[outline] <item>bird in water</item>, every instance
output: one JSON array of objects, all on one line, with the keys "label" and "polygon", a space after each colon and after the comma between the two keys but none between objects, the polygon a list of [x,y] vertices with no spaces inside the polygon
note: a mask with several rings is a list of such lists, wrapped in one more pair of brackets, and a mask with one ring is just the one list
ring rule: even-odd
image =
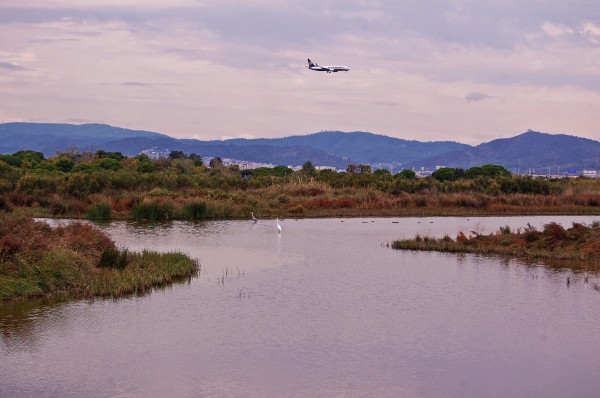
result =
[{"label": "bird in water", "polygon": [[252,211],[251,213],[251,217],[254,223],[256,223],[258,221],[255,217]]},{"label": "bird in water", "polygon": [[282,229],[280,223],[279,225],[279,220],[277,217],[277,225],[278,233],[282,233],[281,232]]}]

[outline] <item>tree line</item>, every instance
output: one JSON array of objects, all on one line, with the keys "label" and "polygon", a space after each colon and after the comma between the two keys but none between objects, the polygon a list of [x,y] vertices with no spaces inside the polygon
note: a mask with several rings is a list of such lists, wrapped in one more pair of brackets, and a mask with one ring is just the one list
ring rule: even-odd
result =
[{"label": "tree line", "polygon": [[474,167],[465,170],[461,168],[439,168],[428,177],[418,178],[414,170],[406,169],[394,174],[385,169],[371,170],[371,166],[366,164],[349,164],[344,172],[326,169],[318,171],[310,161],[305,162],[297,172],[286,166],[262,167],[251,169],[242,169],[237,165],[225,166],[220,157],[212,158],[206,165],[201,156],[194,153],[188,155],[181,151],[171,151],[168,158],[151,159],[145,154],[128,157],[119,152],[103,151],[87,152],[69,151],[47,158],[40,151],[24,150],[8,155],[0,155],[0,194],[15,191],[34,193],[48,192],[66,194],[78,197],[100,192],[105,189],[122,190],[163,188],[173,190],[189,188],[231,188],[248,189],[272,186],[293,178],[309,178],[326,184],[334,188],[349,187],[368,188],[390,193],[413,193],[431,190],[438,192],[482,192],[490,194],[504,193],[509,194],[515,193],[548,194],[562,192],[567,182],[542,180],[524,176],[513,175],[501,165],[486,165]]}]

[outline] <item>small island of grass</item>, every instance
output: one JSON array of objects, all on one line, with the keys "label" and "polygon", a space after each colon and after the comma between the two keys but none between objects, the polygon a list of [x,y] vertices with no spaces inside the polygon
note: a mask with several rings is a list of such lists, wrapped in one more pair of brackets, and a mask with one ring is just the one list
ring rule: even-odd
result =
[{"label": "small island of grass", "polygon": [[525,259],[558,260],[583,262],[596,265],[600,260],[600,222],[595,222],[589,225],[574,223],[572,227],[567,229],[556,223],[550,223],[544,226],[541,231],[530,225],[526,228],[513,232],[508,226],[502,227],[495,234],[483,235],[475,233],[468,237],[461,231],[454,240],[449,235],[441,238],[425,237],[418,235],[414,238],[394,241],[391,246],[393,249],[406,250],[436,251],[445,252],[499,255]]},{"label": "small island of grass", "polygon": [[192,276],[197,272],[198,262],[179,252],[160,253],[148,251],[138,252],[130,252],[125,249],[118,249],[115,244],[105,233],[91,225],[77,222],[53,228],[46,223],[23,216],[5,215],[0,217],[0,300],[37,297],[62,296],[72,296],[83,297],[106,296],[118,297],[127,294],[143,292],[155,286],[164,285],[176,280]]}]

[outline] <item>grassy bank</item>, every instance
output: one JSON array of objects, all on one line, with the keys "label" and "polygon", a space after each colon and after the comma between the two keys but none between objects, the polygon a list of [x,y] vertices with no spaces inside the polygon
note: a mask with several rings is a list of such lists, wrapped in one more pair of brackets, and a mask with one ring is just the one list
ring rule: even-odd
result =
[{"label": "grassy bank", "polygon": [[570,261],[585,262],[592,266],[600,265],[600,222],[595,222],[590,225],[574,223],[572,227],[567,229],[556,223],[551,223],[544,226],[543,230],[539,231],[535,227],[529,226],[523,230],[511,231],[508,226],[502,227],[494,234],[467,236],[461,231],[454,239],[449,236],[438,238],[417,235],[414,239],[398,240],[392,243],[391,248],[402,250],[415,250],[460,253],[493,254],[525,259],[539,259],[555,261]]},{"label": "grassy bank", "polygon": [[286,181],[273,186],[243,189],[237,188],[209,188],[189,187],[171,190],[167,189],[133,190],[107,189],[102,192],[75,198],[56,193],[44,196],[15,192],[4,195],[4,207],[7,211],[37,217],[54,217],[99,220],[161,220],[184,219],[192,220],[209,219],[249,219],[252,211],[258,218],[294,217],[443,216],[528,215],[550,215],[554,214],[589,215],[600,215],[600,185],[598,191],[571,191],[558,194],[516,194],[469,192],[443,192],[437,186],[414,193],[402,192],[385,192],[372,187],[332,187],[316,180]]},{"label": "grassy bank", "polygon": [[20,298],[51,296],[76,296],[80,297],[107,296],[117,297],[126,294],[143,292],[155,286],[163,285],[179,279],[194,275],[198,267],[198,262],[181,253],[130,252],[116,248],[115,244],[101,231],[87,224],[75,223],[54,228],[43,222],[37,222],[25,216],[0,215],[0,300]]}]

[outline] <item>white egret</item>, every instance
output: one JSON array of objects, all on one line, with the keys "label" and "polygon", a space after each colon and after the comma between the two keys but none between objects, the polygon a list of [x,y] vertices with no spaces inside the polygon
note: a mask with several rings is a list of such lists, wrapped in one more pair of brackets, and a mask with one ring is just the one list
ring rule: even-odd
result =
[{"label": "white egret", "polygon": [[277,217],[277,225],[278,233],[281,233],[282,228],[281,227],[279,223],[279,219]]},{"label": "white egret", "polygon": [[251,213],[251,217],[255,224],[258,220],[255,218],[255,217],[252,211]]}]

